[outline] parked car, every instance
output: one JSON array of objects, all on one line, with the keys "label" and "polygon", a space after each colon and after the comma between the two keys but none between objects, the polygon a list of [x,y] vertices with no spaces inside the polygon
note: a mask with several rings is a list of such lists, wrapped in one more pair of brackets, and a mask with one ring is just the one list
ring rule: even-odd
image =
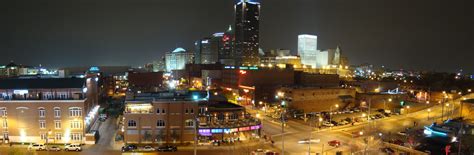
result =
[{"label": "parked car", "polygon": [[328,144],[329,145],[335,147],[339,147],[341,144],[341,142],[337,140],[331,140],[333,141],[329,141]]},{"label": "parked car", "polygon": [[135,145],[127,145],[122,147],[122,152],[124,152],[133,151],[137,149],[137,146]]},{"label": "parked car", "polygon": [[52,146],[47,149],[50,151],[59,151],[62,149],[58,146]]},{"label": "parked car", "polygon": [[299,140],[298,143],[299,144],[309,144],[312,143],[310,144],[320,143],[320,139],[301,139],[303,140]]},{"label": "parked car", "polygon": [[321,124],[324,126],[331,127],[335,125],[326,121],[325,121]]},{"label": "parked car", "polygon": [[177,147],[175,146],[171,146],[167,145],[169,146],[161,146],[156,149],[157,151],[162,152],[173,152],[177,151]]},{"label": "parked car", "polygon": [[278,155],[278,153],[270,150],[258,149],[253,151],[252,151],[251,155]]},{"label": "parked car", "polygon": [[345,125],[349,124],[349,122],[345,120],[343,120],[339,122],[338,125]]},{"label": "parked car", "polygon": [[384,147],[386,148],[381,148],[380,150],[385,153],[389,154],[393,154],[396,152],[394,150],[388,147]]},{"label": "parked car", "polygon": [[150,146],[146,146],[141,150],[144,151],[149,152],[154,151],[156,150],[152,147]]},{"label": "parked car", "polygon": [[67,151],[82,151],[82,148],[80,144],[69,144],[65,146],[64,150]]},{"label": "parked car", "polygon": [[32,150],[39,151],[46,150],[46,146],[43,144],[32,144],[28,146],[28,150]]}]

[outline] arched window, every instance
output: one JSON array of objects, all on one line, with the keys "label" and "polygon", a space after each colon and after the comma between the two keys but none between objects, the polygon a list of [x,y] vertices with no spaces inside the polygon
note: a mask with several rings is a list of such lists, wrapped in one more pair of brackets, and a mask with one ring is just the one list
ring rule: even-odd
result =
[{"label": "arched window", "polygon": [[39,113],[39,117],[45,117],[45,112],[46,112],[45,108],[41,107],[39,109],[38,107]]},{"label": "arched window", "polygon": [[137,125],[136,121],[132,120],[129,120],[128,122],[128,126],[131,127],[136,127]]},{"label": "arched window", "polygon": [[54,117],[60,117],[61,116],[61,112],[59,107],[55,107],[54,110]]},{"label": "arched window", "polygon": [[158,120],[157,123],[157,127],[164,127],[165,125],[165,121],[163,120]]},{"label": "arched window", "polygon": [[191,119],[189,119],[185,121],[185,126],[188,127],[194,127],[194,121]]},{"label": "arched window", "polygon": [[160,108],[157,108],[156,111],[157,114],[160,114]]}]

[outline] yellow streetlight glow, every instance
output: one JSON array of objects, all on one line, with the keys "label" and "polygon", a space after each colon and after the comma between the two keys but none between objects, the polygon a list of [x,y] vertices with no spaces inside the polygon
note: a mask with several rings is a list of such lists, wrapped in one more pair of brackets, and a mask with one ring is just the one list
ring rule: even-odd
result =
[{"label": "yellow streetlight glow", "polygon": [[364,134],[362,130],[361,132],[360,130],[359,135],[363,135]]},{"label": "yellow streetlight glow", "polygon": [[431,111],[430,107],[429,109],[427,109],[428,112],[432,112]]},{"label": "yellow streetlight glow", "polygon": [[469,89],[466,91],[470,92],[473,90]]},{"label": "yellow streetlight glow", "polygon": [[340,106],[337,104],[334,106],[337,108]]},{"label": "yellow streetlight glow", "polygon": [[409,107],[411,106],[406,106],[407,109],[411,108]]},{"label": "yellow streetlight glow", "polygon": [[392,98],[389,98],[388,101],[391,102],[392,102]]},{"label": "yellow streetlight glow", "polygon": [[319,120],[320,122],[323,121],[323,118],[319,117]]},{"label": "yellow streetlight glow", "polygon": [[363,112],[362,117],[365,117],[367,115],[364,113]]}]

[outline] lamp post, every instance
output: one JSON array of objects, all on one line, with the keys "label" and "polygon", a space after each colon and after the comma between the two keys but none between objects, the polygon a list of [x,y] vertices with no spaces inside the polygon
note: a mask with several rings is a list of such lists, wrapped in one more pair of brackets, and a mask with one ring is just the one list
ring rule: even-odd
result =
[{"label": "lamp post", "polygon": [[431,108],[427,109],[428,113],[427,120],[430,120],[430,115],[431,109],[429,109]]},{"label": "lamp post", "polygon": [[[332,112],[333,114],[332,109],[332,105],[330,108],[330,119],[329,123],[333,124],[332,123]],[[337,104],[335,104],[336,109],[340,106]],[[330,129],[332,128],[331,126]]]},{"label": "lamp post", "polygon": [[406,106],[407,110],[407,116],[409,113],[410,106]]}]

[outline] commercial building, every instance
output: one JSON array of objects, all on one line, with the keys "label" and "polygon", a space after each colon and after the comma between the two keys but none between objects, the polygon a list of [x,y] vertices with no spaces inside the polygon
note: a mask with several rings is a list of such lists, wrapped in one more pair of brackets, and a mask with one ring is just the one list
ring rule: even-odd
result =
[{"label": "commercial building", "polygon": [[302,35],[298,35],[298,54],[301,58],[301,62],[303,65],[307,65],[311,67],[320,67],[321,65],[322,64],[317,64],[319,50],[318,52],[317,47],[317,36],[313,35],[303,34]]},{"label": "commercial building", "polygon": [[354,106],[354,101],[356,93],[354,89],[338,88],[331,88],[309,87],[282,87],[276,92],[275,98],[277,98],[283,102],[282,104],[286,104],[289,108],[301,110],[305,112],[315,112],[328,111],[332,109],[336,110],[335,108],[331,108],[337,104],[339,109],[343,109],[350,106]]},{"label": "commercial building", "polygon": [[247,0],[243,0],[239,2],[234,6],[235,10],[235,56],[239,57],[238,63],[235,65],[242,65],[240,64],[249,65],[255,65],[259,64],[259,31],[260,9],[260,3],[256,2],[252,2]]},{"label": "commercial building", "polygon": [[171,72],[173,70],[180,70],[184,69],[186,64],[194,63],[193,62],[193,53],[187,52],[185,49],[181,48],[176,48],[175,50],[170,53],[167,53],[165,57],[166,66],[166,70],[167,72]]},{"label": "commercial building", "polygon": [[32,79],[4,79],[0,80],[0,113],[2,128],[0,138],[3,142],[18,143],[94,143],[94,136],[88,135],[91,126],[95,121],[97,117],[98,105],[97,83],[98,77],[90,77],[88,78],[58,78],[40,79],[36,78]]},{"label": "commercial building", "polygon": [[130,89],[135,92],[137,91],[144,92],[156,92],[162,89],[163,87],[163,72],[138,72],[130,71],[132,72],[128,72],[128,81],[129,89]]}]

